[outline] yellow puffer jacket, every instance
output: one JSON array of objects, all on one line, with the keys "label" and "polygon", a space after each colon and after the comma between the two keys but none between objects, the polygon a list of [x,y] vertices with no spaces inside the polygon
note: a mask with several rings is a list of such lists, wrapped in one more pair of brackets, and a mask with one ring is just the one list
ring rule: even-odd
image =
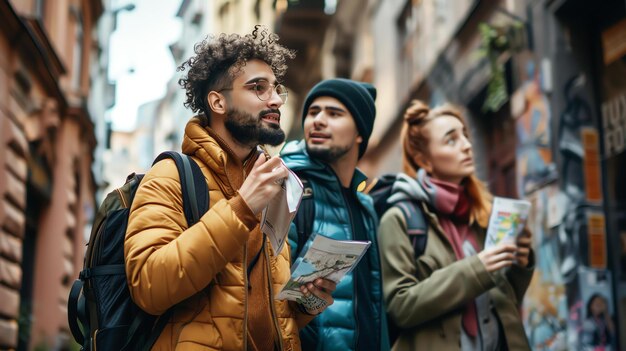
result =
[{"label": "yellow puffer jacket", "polygon": [[[183,212],[180,182],[174,161],[170,160],[159,161],[145,176],[133,201],[124,245],[127,275],[133,300],[145,311],[159,315],[176,304],[173,315],[152,350],[247,350],[246,325],[247,312],[246,265],[252,255],[246,252],[246,242],[253,231],[259,231],[258,220],[237,192],[258,155],[253,155],[242,165],[212,131],[204,128],[193,118],[186,126],[183,152],[194,157],[206,178],[210,194],[210,210],[194,225],[188,228]],[[280,332],[283,350],[299,350],[298,325],[303,326],[309,319],[286,301],[270,301],[276,335]],[[270,293],[274,294],[289,279],[290,271],[288,244],[278,256],[272,252],[271,245],[267,242],[265,254],[270,282]]]}]

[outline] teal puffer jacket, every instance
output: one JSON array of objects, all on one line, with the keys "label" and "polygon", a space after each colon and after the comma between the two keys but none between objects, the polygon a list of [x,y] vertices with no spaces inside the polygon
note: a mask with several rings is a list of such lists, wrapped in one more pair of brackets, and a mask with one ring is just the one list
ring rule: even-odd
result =
[{"label": "teal puffer jacket", "polygon": [[[371,287],[375,301],[355,301],[356,286],[352,274],[346,275],[333,294],[335,303],[309,323],[300,333],[303,350],[355,350],[358,337],[358,329],[355,312],[357,303],[372,304],[375,314],[371,318],[376,327],[371,329],[380,331],[381,348],[372,345],[372,349],[389,350],[385,311],[383,303],[380,261],[376,235],[377,219],[371,198],[367,195],[357,192],[358,185],[366,179],[365,175],[357,169],[352,179],[351,188],[355,191],[360,202],[368,239],[373,242],[366,254],[369,255],[372,269],[371,276]],[[288,167],[301,177],[308,180],[313,192],[315,206],[315,218],[313,224],[313,231],[336,239],[353,239],[353,228],[346,203],[343,197],[340,182],[332,169],[324,164],[310,159],[306,151],[304,140],[287,143],[281,152],[281,157]],[[297,228],[292,222],[289,234],[289,243],[293,252],[297,247]],[[297,258],[292,254],[292,259]]]}]

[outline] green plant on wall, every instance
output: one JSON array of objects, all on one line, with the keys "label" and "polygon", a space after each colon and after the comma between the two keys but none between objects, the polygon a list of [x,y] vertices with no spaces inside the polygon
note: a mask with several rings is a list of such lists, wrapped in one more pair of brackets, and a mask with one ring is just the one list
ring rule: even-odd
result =
[{"label": "green plant on wall", "polygon": [[493,26],[486,23],[480,23],[479,28],[481,39],[481,45],[479,51],[480,55],[486,57],[489,63],[491,74],[487,89],[487,95],[482,108],[484,112],[496,112],[505,104],[509,97],[508,95],[504,64],[497,61],[502,53],[508,50],[517,50],[522,43],[519,38],[524,25],[517,21],[507,26]]}]

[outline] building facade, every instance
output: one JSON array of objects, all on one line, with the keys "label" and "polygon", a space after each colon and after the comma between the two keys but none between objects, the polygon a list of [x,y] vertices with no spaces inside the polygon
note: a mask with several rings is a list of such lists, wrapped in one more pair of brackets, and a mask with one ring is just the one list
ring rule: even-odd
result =
[{"label": "building facade", "polygon": [[0,268],[0,349],[30,350],[38,347],[48,349],[67,349],[70,344],[66,313],[67,296],[71,285],[81,268],[86,234],[89,230],[94,211],[95,180],[92,171],[93,154],[96,144],[94,126],[105,110],[89,98],[93,81],[102,69],[94,68],[101,54],[95,33],[98,19],[105,10],[102,1],[60,0],[1,0],[0,7]]},{"label": "building facade", "polygon": [[528,224],[534,233],[534,248],[537,255],[536,274],[523,302],[522,313],[529,339],[535,350],[582,350],[581,332],[590,314],[589,304],[599,296],[607,303],[607,313],[615,328],[608,342],[616,349],[626,347],[626,190],[621,180],[626,171],[625,135],[626,94],[626,1],[615,0],[593,3],[577,0],[483,1],[426,0],[371,1],[364,2],[340,1],[324,33],[316,66],[290,66],[290,75],[306,75],[319,69],[322,78],[340,76],[372,82],[378,89],[376,125],[360,167],[372,176],[399,171],[402,163],[400,137],[404,111],[412,99],[419,99],[434,105],[450,101],[463,109],[471,127],[478,173],[495,195],[524,198],[531,201],[533,208]]}]

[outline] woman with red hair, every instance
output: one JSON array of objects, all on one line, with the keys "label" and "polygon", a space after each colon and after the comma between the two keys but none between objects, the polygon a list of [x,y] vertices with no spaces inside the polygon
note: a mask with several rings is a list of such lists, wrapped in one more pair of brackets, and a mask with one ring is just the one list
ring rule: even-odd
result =
[{"label": "woman with red hair", "polygon": [[[403,133],[404,174],[399,175],[393,187],[394,194],[389,201],[411,200],[418,202],[428,225],[426,233],[407,233],[407,224],[400,209],[393,206],[382,216],[378,232],[383,276],[383,289],[389,317],[401,330],[392,350],[528,350],[529,346],[520,316],[519,307],[532,276],[534,263],[532,254],[530,232],[524,231],[515,243],[502,243],[492,248],[484,250],[485,235],[491,209],[492,196],[482,182],[476,177],[472,149],[466,124],[459,110],[449,105],[431,109],[420,101],[413,101],[405,113],[405,125]],[[413,235],[426,235],[426,248],[417,254],[411,242]]]}]

